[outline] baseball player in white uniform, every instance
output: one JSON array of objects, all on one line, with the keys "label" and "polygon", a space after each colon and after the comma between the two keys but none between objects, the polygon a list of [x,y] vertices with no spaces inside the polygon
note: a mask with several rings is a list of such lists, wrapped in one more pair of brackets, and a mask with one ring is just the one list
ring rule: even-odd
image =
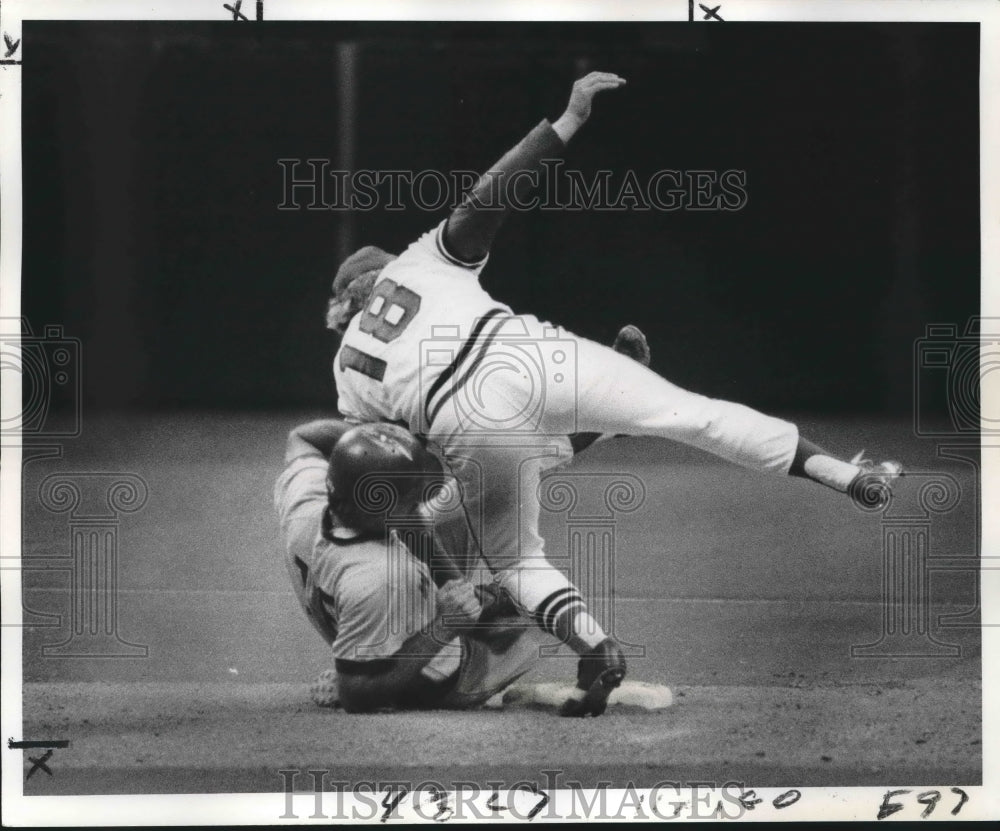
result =
[{"label": "baseball player in white uniform", "polygon": [[656,436],[689,444],[746,467],[770,473],[806,477],[845,493],[887,486],[902,470],[896,462],[841,461],[800,436],[795,425],[739,404],[709,398],[679,388],[647,368],[599,344],[510,309],[490,296],[478,280],[504,214],[536,182],[543,160],[558,156],[589,116],[595,94],[624,86],[624,78],[596,71],[575,82],[566,111],[553,123],[544,120],[482,177],[459,208],[397,257],[370,246],[355,253],[339,269],[326,322],[343,337],[333,365],[341,414],[355,422],[398,421],[437,444],[461,485],[464,504],[481,552],[500,585],[541,628],[566,643],[581,656],[576,693],[562,708],[565,716],[599,715],[627,669],[621,651],[587,611],[586,601],[563,573],[547,561],[539,531],[538,485],[543,471],[571,456],[569,435],[581,432]]}]

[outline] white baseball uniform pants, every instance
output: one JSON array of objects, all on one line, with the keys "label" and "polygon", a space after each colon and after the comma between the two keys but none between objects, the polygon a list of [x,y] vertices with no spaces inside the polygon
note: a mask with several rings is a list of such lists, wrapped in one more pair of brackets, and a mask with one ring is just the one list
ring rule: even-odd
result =
[{"label": "white baseball uniform pants", "polygon": [[541,322],[531,316],[517,316],[502,322],[483,354],[473,350],[456,376],[463,379],[438,410],[428,436],[440,445],[452,471],[461,484],[465,507],[484,557],[502,584],[526,611],[535,611],[545,599],[568,582],[545,558],[543,541],[538,532],[540,510],[538,488],[544,471],[572,457],[567,435],[578,431],[662,437],[696,447],[748,468],[787,474],[799,443],[797,426],[738,404],[706,397],[681,389],[647,368],[605,346]]}]

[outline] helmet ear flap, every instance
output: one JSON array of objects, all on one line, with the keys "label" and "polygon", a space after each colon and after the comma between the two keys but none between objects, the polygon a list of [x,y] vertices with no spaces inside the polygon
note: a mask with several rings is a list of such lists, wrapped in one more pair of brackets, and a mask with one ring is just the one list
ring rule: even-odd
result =
[{"label": "helmet ear flap", "polygon": [[446,465],[442,459],[430,446],[425,437],[417,436],[423,450],[423,466],[425,475],[424,492],[424,500],[432,500],[446,484],[449,478]]}]

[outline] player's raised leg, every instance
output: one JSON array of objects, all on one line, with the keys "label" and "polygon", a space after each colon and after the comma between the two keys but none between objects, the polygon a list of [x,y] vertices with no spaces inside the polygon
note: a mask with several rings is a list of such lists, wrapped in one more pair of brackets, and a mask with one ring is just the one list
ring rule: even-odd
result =
[{"label": "player's raised leg", "polygon": [[537,494],[542,475],[546,470],[568,459],[571,452],[567,438],[530,435],[517,437],[461,434],[451,437],[447,451],[447,464],[461,486],[463,503],[484,558],[499,583],[524,614],[545,632],[565,643],[581,656],[578,678],[578,696],[567,703],[561,714],[574,716],[599,715],[606,705],[607,696],[624,679],[626,668],[621,650],[590,614],[584,597],[570,579],[546,559],[543,540],[538,531],[540,505]]},{"label": "player's raised leg", "polygon": [[686,443],[751,469],[803,477],[856,497],[860,489],[888,485],[903,472],[898,462],[873,463],[856,457],[850,461],[839,459],[800,435],[794,423],[763,414],[742,404],[706,397],[680,388],[640,364],[586,338],[576,338],[576,385],[571,389],[553,386],[547,393],[544,418],[545,432],[557,431],[571,425],[577,430],[656,436]]},{"label": "player's raised leg", "polygon": [[587,625],[572,626],[571,619],[587,610],[584,598],[562,571],[552,565],[545,556],[543,540],[538,531],[540,507],[537,495],[542,472],[570,458],[569,442],[565,437],[524,436],[517,439],[463,435],[452,438],[446,453],[447,464],[459,483],[469,526],[484,560],[501,586],[524,614],[546,632],[566,642],[576,651],[583,652],[597,645],[606,636],[594,620],[580,622]]},{"label": "player's raised leg", "polygon": [[[629,358],[648,368],[651,361],[651,352],[645,335],[636,325],[628,324],[620,329],[612,345],[612,350]],[[603,434],[595,432],[578,432],[570,435],[570,439],[574,454],[579,454],[597,442],[614,437],[614,434]]]}]

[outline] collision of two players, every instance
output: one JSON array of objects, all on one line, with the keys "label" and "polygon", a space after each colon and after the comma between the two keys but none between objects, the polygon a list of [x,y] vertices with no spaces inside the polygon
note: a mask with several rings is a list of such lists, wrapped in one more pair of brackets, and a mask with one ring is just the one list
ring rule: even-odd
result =
[{"label": "collision of two players", "polygon": [[[795,425],[745,407],[684,391],[650,370],[644,337],[627,326],[613,349],[514,311],[490,297],[478,280],[509,205],[522,198],[531,173],[559,154],[589,117],[596,93],[623,87],[625,80],[611,73],[594,72],[575,82],[566,111],[554,122],[543,120],[483,175],[452,215],[396,256],[369,246],[346,259],[336,277],[326,322],[342,337],[334,365],[339,401],[343,421],[316,422],[293,430],[276,496],[293,583],[310,619],[331,645],[336,663],[336,695],[347,710],[424,706],[477,706],[532,667],[544,640],[564,643],[579,655],[577,682],[559,708],[563,716],[600,715],[627,673],[623,652],[591,616],[581,592],[546,559],[539,531],[538,486],[543,476],[597,438],[622,434],[671,438],[756,470],[808,478],[853,496],[887,488],[902,471],[897,462],[841,461],[800,436]],[[541,385],[511,355],[531,343],[543,368]],[[426,343],[440,343],[444,331],[451,349],[426,350]],[[456,499],[440,499],[442,482]],[[378,500],[371,497],[376,483],[384,490]]]}]

